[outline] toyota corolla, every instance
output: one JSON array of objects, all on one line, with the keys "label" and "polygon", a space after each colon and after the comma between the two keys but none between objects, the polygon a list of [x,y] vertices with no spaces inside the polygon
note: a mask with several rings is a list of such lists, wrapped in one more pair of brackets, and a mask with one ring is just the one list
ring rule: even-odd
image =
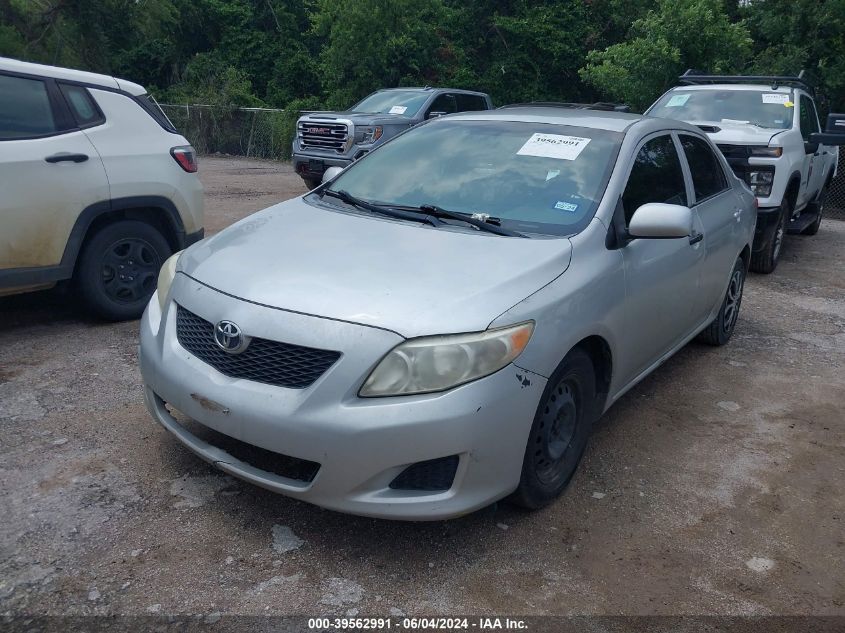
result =
[{"label": "toyota corolla", "polygon": [[738,318],[756,216],[753,196],[701,130],[681,122],[608,111],[527,105],[437,118],[398,136],[308,194],[265,209],[171,257],[162,268],[157,290],[141,321],[140,361],[147,405],[152,416],[190,450],[223,471],[273,491],[336,510],[375,517],[427,520],[459,516],[506,497],[534,509],[555,500],[575,473],[595,420],[629,389],[695,336],[717,346],[728,342]]}]

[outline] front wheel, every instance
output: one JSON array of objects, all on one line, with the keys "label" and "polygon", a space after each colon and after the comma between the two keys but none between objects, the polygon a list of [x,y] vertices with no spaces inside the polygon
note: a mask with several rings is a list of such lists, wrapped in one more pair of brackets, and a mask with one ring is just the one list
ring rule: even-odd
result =
[{"label": "front wheel", "polygon": [[737,321],[742,300],[745,277],[745,264],[741,257],[737,259],[731,273],[730,281],[719,312],[716,317],[699,336],[700,340],[708,344],[716,346],[724,345],[731,338]]},{"label": "front wheel", "polygon": [[140,221],[122,220],[106,226],[94,234],[84,246],[76,271],[75,278],[84,299],[90,310],[102,318],[115,321],[139,318],[156,288],[158,272],[165,259],[171,254],[171,249],[166,239],[155,227]]},{"label": "front wheel", "polygon": [[568,484],[582,457],[596,412],[595,408],[596,394],[594,366],[589,355],[579,348],[575,348],[565,357],[548,382],[541,399],[529,435],[519,484],[511,499],[515,504],[531,509],[543,507],[555,499]]},{"label": "front wheel", "polygon": [[766,248],[759,252],[752,254],[750,267],[752,271],[759,273],[768,274],[774,271],[778,263],[780,256],[790,214],[790,207],[788,202],[784,199],[781,204],[776,228],[774,233]]},{"label": "front wheel", "polygon": [[312,178],[307,178],[303,177],[304,184],[305,184],[309,191],[313,190],[321,184],[321,180]]}]

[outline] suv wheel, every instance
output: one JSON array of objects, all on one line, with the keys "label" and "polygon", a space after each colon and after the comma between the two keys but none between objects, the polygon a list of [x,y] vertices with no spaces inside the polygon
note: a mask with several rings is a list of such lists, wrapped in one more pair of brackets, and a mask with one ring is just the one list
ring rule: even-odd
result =
[{"label": "suv wheel", "polygon": [[306,178],[302,177],[304,182],[309,191],[313,190],[321,184],[321,180],[317,179],[310,178]]},{"label": "suv wheel", "polygon": [[569,352],[548,382],[539,404],[529,436],[524,458],[520,483],[510,499],[516,504],[531,509],[543,507],[555,499],[564,489],[572,477],[583,454],[595,415],[595,376],[593,364],[589,355],[578,347]]},{"label": "suv wheel", "polygon": [[810,236],[818,234],[821,222],[828,191],[828,187],[826,185],[820,193],[817,200],[812,204],[812,208],[808,210],[817,214],[817,216],[813,223],[806,227],[802,232],[802,234]]},{"label": "suv wheel", "polygon": [[699,336],[700,340],[711,345],[720,346],[728,342],[732,335],[737,321],[742,300],[745,278],[745,264],[742,258],[737,258],[732,271],[728,287],[719,312],[716,317]]},{"label": "suv wheel", "polygon": [[156,288],[159,269],[171,252],[168,242],[158,230],[146,223],[132,220],[123,220],[102,228],[90,238],[83,249],[76,272],[76,279],[84,299],[90,310],[99,316],[109,320],[123,320],[139,318]]},{"label": "suv wheel", "polygon": [[750,269],[758,273],[768,274],[774,271],[778,263],[782,249],[783,244],[790,215],[790,207],[787,201],[783,200],[781,204],[777,226],[771,240],[765,249],[757,253],[752,253]]}]

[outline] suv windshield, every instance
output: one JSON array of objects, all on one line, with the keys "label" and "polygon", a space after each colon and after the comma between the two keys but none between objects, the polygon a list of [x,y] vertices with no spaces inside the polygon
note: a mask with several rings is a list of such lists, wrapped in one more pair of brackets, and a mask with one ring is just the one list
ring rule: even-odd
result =
[{"label": "suv windshield", "polygon": [[713,90],[675,90],[664,95],[647,113],[651,116],[688,121],[695,121],[749,123],[763,128],[784,129],[791,127],[793,116],[793,105],[790,93],[756,89],[744,90]]},{"label": "suv windshield", "polygon": [[416,114],[431,94],[417,90],[410,91],[396,90],[375,92],[350,108],[350,112],[389,114],[412,116]]},{"label": "suv windshield", "polygon": [[465,214],[484,213],[501,220],[501,227],[524,233],[570,235],[582,230],[590,221],[604,192],[622,137],[621,133],[572,126],[492,120],[481,121],[442,119],[414,128],[354,163],[338,176],[331,186],[334,191],[345,191],[356,197],[379,204],[415,207],[433,205]]}]

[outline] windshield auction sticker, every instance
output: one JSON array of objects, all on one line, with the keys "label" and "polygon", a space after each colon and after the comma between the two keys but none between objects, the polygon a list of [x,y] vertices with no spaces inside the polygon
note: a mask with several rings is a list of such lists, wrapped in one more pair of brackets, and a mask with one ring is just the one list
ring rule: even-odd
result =
[{"label": "windshield auction sticker", "polygon": [[542,157],[569,160],[575,160],[591,140],[587,138],[552,134],[534,133],[517,153],[518,155]]},{"label": "windshield auction sticker", "polygon": [[390,114],[394,114],[401,115],[405,113],[408,107],[399,105],[395,105],[390,108],[389,113]]},{"label": "windshield auction sticker", "polygon": [[785,93],[762,93],[762,102],[765,104],[786,104],[789,100],[789,94]]}]

